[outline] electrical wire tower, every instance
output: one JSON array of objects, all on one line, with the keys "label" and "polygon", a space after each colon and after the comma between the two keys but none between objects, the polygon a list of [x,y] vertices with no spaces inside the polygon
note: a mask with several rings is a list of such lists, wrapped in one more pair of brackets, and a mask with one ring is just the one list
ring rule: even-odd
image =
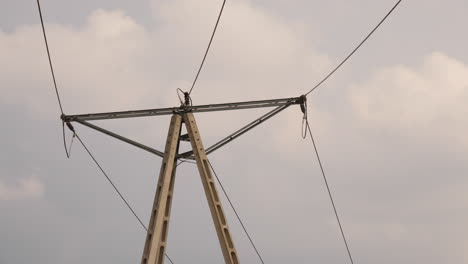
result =
[{"label": "electrical wire tower", "polygon": [[[299,104],[303,112],[305,111],[306,97],[302,96],[293,98],[267,100],[193,106],[188,93],[185,93],[185,100],[180,107],[141,110],[73,115],[62,115],[62,120],[72,129],[71,122],[76,122],[156,155],[162,157],[162,162],[149,224],[146,237],[141,264],[163,264],[167,241],[176,172],[177,162],[181,160],[195,160],[198,168],[223,256],[226,264],[238,264],[239,260],[220,199],[214,181],[212,172],[207,155],[218,149],[292,105]],[[170,123],[164,152],[157,150],[97,126],[88,121],[99,120],[156,116],[160,115],[172,115]],[[222,111],[272,107],[275,108],[211,146],[205,149],[202,142],[201,135],[196,123],[194,113],[202,112]],[[179,148],[181,141],[187,141],[191,143],[192,150],[179,154]],[[183,125],[185,125],[187,134],[181,135]]]},{"label": "electrical wire tower", "polygon": [[[40,0],[36,0],[51,73],[63,123],[74,133],[88,153],[111,183],[121,197],[143,226],[144,225],[106,174],[94,157],[75,132],[71,122],[76,122],[163,158],[149,225],[147,232],[141,264],[164,264],[164,256],[171,260],[165,253],[176,172],[177,162],[182,162],[188,159],[195,160],[199,171],[225,262],[231,264],[240,263],[237,254],[214,182],[211,165],[208,160],[207,155],[220,148],[293,104],[299,104],[304,115],[303,119],[304,137],[308,130],[334,212],[351,264],[354,263],[326,177],[314,139],[307,118],[306,96],[318,88],[334,74],[370,37],[390,15],[403,0],[398,0],[395,4],[373,29],[366,36],[335,68],[306,93],[300,97],[257,101],[192,106],[190,96],[204,64],[225,6],[226,0],[223,2],[207,48],[189,92],[184,93],[185,101],[178,107],[115,112],[74,115],[65,115],[60,98],[51,58],[40,4]],[[172,115],[164,152],[155,149],[112,132],[88,122],[98,120],[142,117],[159,115]],[[208,148],[204,148],[195,119],[194,113],[200,112],[223,111],[266,107],[275,107],[274,109],[241,128]],[[179,146],[181,141],[189,141],[192,147],[191,151],[179,153]],[[262,263],[264,262],[244,227],[245,231]],[[183,124],[186,126],[187,134],[181,135]],[[69,154],[65,144],[65,131],[63,130],[64,143],[68,158]]]}]

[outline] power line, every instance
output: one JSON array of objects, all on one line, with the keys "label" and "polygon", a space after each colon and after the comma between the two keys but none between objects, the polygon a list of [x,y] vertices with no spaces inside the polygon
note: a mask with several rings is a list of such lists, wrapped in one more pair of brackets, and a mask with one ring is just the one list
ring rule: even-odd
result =
[{"label": "power line", "polygon": [[[311,137],[316,155],[321,169],[322,174],[334,211],[351,263],[353,264],[353,260],[337,211],[328,183],[320,158],[310,127],[307,122],[306,125]],[[307,95],[316,89],[330,77],[356,52],[380,26],[396,8],[400,4],[402,0],[399,0],[380,22],[376,26],[350,54],[323,79],[309,91],[305,94]],[[76,133],[76,137],[111,185],[144,229],[148,231],[147,227],[143,223],[136,213],[95,158],[91,152],[78,135]],[[47,54],[55,91],[59,107],[63,116],[64,113],[60,97],[54,71],[48,43],[39,0],[37,0],[37,3]],[[214,173],[216,178],[229,202],[234,212],[249,240],[260,260],[264,264],[264,262],[261,256],[249,234],[228,195],[224,188],[210,161],[209,164]],[[222,5],[212,34],[206,50],[204,56],[191,87],[189,94],[192,92],[202,69],[213,40],[221,17],[225,6],[226,0],[224,0]],[[166,257],[172,264],[173,262],[166,253]],[[187,161],[181,161],[177,166],[184,162]]]},{"label": "power line", "polygon": [[[96,159],[89,149],[84,143],[80,137],[75,132],[77,138],[81,144],[88,154],[92,159],[99,169],[109,182],[125,204],[135,217],[143,228],[148,232],[148,228],[144,225],[142,221],[127,201],[126,199],[118,189],[111,179]],[[165,253],[166,258],[173,264],[174,264],[170,257],[166,254]]]},{"label": "power line", "polygon": [[[124,197],[114,184],[110,178],[92,154],[88,148],[77,134],[72,127],[69,128],[74,132],[73,137],[77,136],[76,137],[89,155],[107,179],[114,189],[118,194],[144,229],[148,231],[147,227],[143,223]],[[62,115],[64,115],[64,113],[59,93],[52,62],[49,48],[43,19],[42,12],[39,0],[37,0],[38,13],[39,13],[42,29],[43,34],[47,52],[49,64],[54,85],[56,95],[59,107]],[[65,141],[64,123],[62,123],[64,144],[67,156],[68,158],[70,154],[67,149]],[[170,261],[170,263],[174,264],[171,258],[165,253],[166,258]],[[71,149],[71,143],[70,145],[70,151]]]},{"label": "power line", "polygon": [[208,45],[202,61],[199,68],[195,78],[193,82],[190,90],[188,94],[190,95],[196,83],[203,66],[208,53],[213,40],[215,34],[221,17],[223,12],[226,1],[227,0],[224,0],[221,7],[216,23],[213,31]]},{"label": "power line", "polygon": [[308,121],[306,124],[314,149],[324,181],[334,212],[337,222],[339,226],[340,230],[347,252],[351,264],[354,264],[351,252],[349,248],[345,234],[339,217],[329,185],[327,179],[321,160],[315,141],[311,131],[310,124],[309,126]]},{"label": "power line", "polygon": [[54,86],[56,95],[61,113],[63,115],[64,113],[57,85],[55,76],[52,62],[48,44],[45,28],[43,20],[43,18],[39,0],[37,0],[37,5],[41,23],[43,35],[46,47],[48,58],[50,68]]},{"label": "power line", "polygon": [[[61,114],[64,115],[63,107],[61,101],[56,80],[53,66],[49,48],[44,24],[43,19],[42,12],[39,0],[35,1],[37,2],[38,11],[41,23],[42,31],[46,48],[48,59],[49,64],[52,77],[56,95]],[[64,122],[62,122],[63,141],[66,154],[67,158],[70,158],[70,154],[68,148],[67,150],[65,135]],[[70,147],[71,149],[71,145],[70,143]]]},{"label": "power line", "polygon": [[229,197],[219,178],[210,161],[208,159],[208,163],[215,176],[221,188],[229,203],[235,214],[243,229],[251,244],[260,260],[263,264],[265,264],[265,263],[253,241],[242,221],[234,206]]},{"label": "power line", "polygon": [[372,30],[352,51],[348,56],[344,58],[344,60],[340,63],[327,75],[310,90],[304,95],[309,95],[309,94],[320,86],[340,68],[357,50],[367,41],[370,37],[392,13],[398,6],[402,1],[403,0],[400,0],[396,2],[396,3],[382,19]]},{"label": "power line", "polygon": [[[107,179],[114,189],[118,194],[144,229],[148,231],[147,227],[143,223],[124,197],[114,184],[110,178],[92,154],[88,148],[81,139],[75,131],[73,131],[73,136],[77,138],[86,151]],[[46,33],[40,4],[40,0],[36,0],[39,14],[43,33],[50,68],[59,107],[62,115],[64,115],[64,113],[57,85],[49,48]],[[68,158],[70,154],[67,150],[66,143],[65,144],[64,122],[62,125],[63,131],[63,135],[65,150]],[[174,264],[170,257],[166,254],[166,258],[173,264]],[[71,144],[70,149],[71,151]]]}]

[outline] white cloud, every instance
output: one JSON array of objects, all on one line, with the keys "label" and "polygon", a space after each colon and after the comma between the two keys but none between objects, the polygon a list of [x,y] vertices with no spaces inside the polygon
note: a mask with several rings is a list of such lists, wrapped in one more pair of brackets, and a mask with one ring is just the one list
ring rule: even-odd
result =
[{"label": "white cloud", "polygon": [[[331,63],[328,56],[315,50],[314,42],[306,37],[303,24],[291,21],[285,22],[252,5],[249,1],[234,1],[228,3],[219,26],[215,41],[194,95],[195,99],[199,98],[215,100],[244,100],[266,98],[298,96],[305,91],[311,81],[321,76]],[[182,33],[184,42],[195,40],[196,49],[190,52],[196,54],[195,63],[191,67],[197,66],[207,42],[207,37],[211,32],[218,9],[210,11],[201,20],[206,21],[203,26],[196,24],[186,28]],[[193,68],[188,74],[189,80],[194,76]],[[216,6],[217,0],[212,2],[205,5]],[[172,9],[179,8],[175,4]],[[199,1],[187,1],[194,2],[198,5]]]},{"label": "white cloud", "polygon": [[453,138],[455,142],[464,144],[468,147],[468,138],[465,132],[468,128],[468,108],[465,104],[468,100],[468,65],[439,52],[434,52],[426,57],[422,65],[415,67],[401,65],[387,68],[377,71],[369,81],[353,86],[350,90],[353,106],[358,116],[372,126],[388,129],[393,132],[410,135],[416,138],[424,138],[428,135],[439,135]]},{"label": "white cloud", "polygon": [[35,199],[41,197],[44,193],[44,187],[42,182],[38,179],[34,177],[29,177],[31,178],[20,179],[17,183],[12,185],[8,185],[0,181],[0,200],[14,200],[31,199]]},{"label": "white cloud", "polygon": [[[46,25],[51,53],[59,88],[65,108],[67,112],[102,110],[116,108],[120,105],[133,105],[142,94],[141,90],[148,88],[135,66],[135,62],[144,56],[145,49],[149,43],[144,29],[120,11],[110,11],[98,10],[91,14],[86,25],[82,28],[77,29],[69,26],[50,24]],[[0,68],[5,75],[0,82],[4,96],[1,101],[23,105],[33,112],[52,114],[58,110],[54,105],[44,105],[45,101],[55,100],[43,41],[39,25],[22,26],[13,33],[0,33],[0,54],[2,61]]]},{"label": "white cloud", "polygon": [[[177,87],[188,90],[204,52],[219,10],[219,1],[154,1],[153,8],[155,15],[159,20],[155,27],[145,28],[121,11],[95,10],[83,26],[77,27],[66,25],[46,24],[50,48],[63,105],[67,114],[157,107],[176,106],[178,102],[175,91]],[[286,23],[255,7],[248,1],[228,2],[206,63],[193,94],[195,104],[297,96],[304,91],[312,79],[317,79],[330,64],[328,57],[314,50],[312,41],[306,38],[303,31],[305,26],[297,23]],[[0,63],[0,71],[7,73],[0,80],[0,88],[5,96],[0,98],[1,102],[21,106],[35,116],[57,116],[57,108],[39,24],[22,27],[11,33],[0,33],[0,55],[5,63]],[[228,133],[244,125],[248,120],[241,120],[244,113],[230,116],[227,128]],[[225,135],[210,132],[214,122],[209,122],[203,129],[206,138],[212,135],[216,140]],[[138,131],[146,138],[154,138],[154,132],[145,128]],[[226,119],[218,114],[211,114],[212,120]],[[299,135],[294,131],[289,134]]]},{"label": "white cloud", "polygon": [[[153,10],[157,20],[154,27],[144,27],[120,11],[95,10],[81,27],[47,24],[49,42],[66,113],[105,111],[132,108],[172,106],[178,104],[174,88],[188,89],[199,65],[218,12],[220,1],[177,0],[173,1],[153,1]],[[305,256],[314,247],[328,250],[330,237],[313,236],[311,232],[336,231],[325,191],[320,194],[322,183],[309,140],[300,139],[301,112],[295,105],[294,110],[286,111],[224,149],[225,153],[220,158],[221,172],[243,212],[250,212],[249,225],[258,226],[259,244],[270,245],[268,253],[273,260],[295,254],[277,249],[288,247],[285,243],[301,245],[301,251]],[[210,53],[193,96],[195,104],[293,96],[298,96],[331,65],[328,56],[316,51],[313,42],[305,36],[302,25],[276,18],[248,1],[241,0],[228,2]],[[465,102],[467,98],[467,66],[440,53],[433,53],[420,67],[396,66],[378,71],[370,80],[351,88],[353,109],[349,123],[357,127],[364,125],[408,134],[414,138],[444,122],[439,130],[449,130],[457,141],[462,140],[467,127]],[[373,230],[388,240],[416,240],[420,237],[407,235],[413,226],[399,222],[408,220],[401,218],[394,222],[373,218],[373,211],[363,220],[351,211],[369,207],[354,202],[359,198],[351,196],[353,192],[368,195],[364,201],[381,206],[368,188],[380,172],[361,170],[373,166],[371,157],[352,147],[358,145],[347,132],[353,128],[337,125],[342,118],[310,102],[310,119],[317,134],[319,149],[323,146],[325,165],[335,183],[354,178],[345,189],[336,184],[340,209],[353,208],[343,215],[351,233],[350,239],[372,253],[379,249],[372,235]],[[40,119],[43,115],[56,116],[57,110],[39,25],[21,27],[11,33],[0,33],[0,69],[4,74],[0,79],[1,103],[14,105],[25,109]],[[197,120],[207,143],[216,139],[234,130],[257,116],[246,112],[222,116],[214,114]],[[0,182],[0,200],[39,198],[45,192],[42,184],[37,178],[29,178],[11,186]],[[142,124],[133,127],[129,137],[140,132],[153,143],[156,134]],[[387,198],[396,204],[409,204],[398,197],[406,190],[398,184]],[[273,228],[275,232],[288,232],[288,241],[270,240]],[[128,188],[130,194],[141,193],[144,187],[131,182],[122,185]],[[292,218],[295,225],[308,228],[277,229]],[[364,162],[356,169],[341,161],[355,162],[359,155]],[[111,153],[108,167],[117,166],[118,153]],[[412,211],[420,212],[420,200],[413,198]],[[158,123],[163,138],[168,122]],[[446,203],[430,202],[431,206],[446,208]],[[305,234],[324,240],[311,243]],[[104,154],[109,146],[104,143],[97,146]],[[406,183],[403,174],[391,178]],[[383,186],[391,180],[381,177]],[[128,129],[123,121],[118,128]],[[77,238],[76,243],[89,244]],[[38,129],[38,134],[51,132]],[[383,204],[384,210],[389,211],[389,205]],[[72,177],[81,183],[84,178]],[[131,163],[130,157],[121,164]],[[402,252],[405,257],[414,253]],[[73,169],[73,175],[82,173]],[[389,147],[383,142],[381,148]],[[397,212],[400,217],[406,212]]]},{"label": "white cloud", "polygon": [[[50,48],[63,105],[67,114],[171,106],[178,105],[175,88],[179,87],[188,91],[207,44],[219,10],[219,1],[153,1],[154,14],[159,20],[155,27],[145,28],[121,11],[95,10],[83,26],[77,27],[66,25],[46,24]],[[329,57],[314,50],[314,43],[303,34],[305,26],[298,23],[285,23],[253,5],[248,1],[234,1],[227,4],[209,55],[193,94],[194,104],[299,96],[313,79],[317,79],[330,65]],[[23,26],[14,32],[0,34],[0,55],[5,63],[0,63],[0,70],[7,73],[0,81],[0,88],[5,95],[0,101],[22,106],[35,115],[57,116],[57,110],[40,25]],[[245,124],[240,114],[230,116],[231,131]],[[218,114],[212,114],[213,119],[224,119]],[[300,122],[300,112],[294,120]],[[148,137],[153,137],[153,132],[148,132]],[[223,135],[213,134],[217,139]],[[208,129],[202,128],[208,136]],[[288,134],[299,135],[295,131]]]}]

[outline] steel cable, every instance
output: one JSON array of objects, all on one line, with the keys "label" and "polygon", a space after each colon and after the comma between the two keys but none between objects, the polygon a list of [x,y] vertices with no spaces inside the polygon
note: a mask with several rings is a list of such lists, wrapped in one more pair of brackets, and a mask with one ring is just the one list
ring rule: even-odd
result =
[{"label": "steel cable", "polygon": [[221,7],[216,23],[209,42],[203,58],[198,70],[195,78],[190,89],[189,94],[190,95],[198,79],[200,73],[202,69],[208,53],[215,35],[219,22],[223,12],[226,1],[227,0],[224,0]]},{"label": "steel cable", "polygon": [[307,121],[307,127],[314,149],[319,165],[324,182],[329,196],[337,222],[338,223],[342,238],[346,248],[349,259],[351,264],[354,264],[353,258],[346,238],[337,210],[330,188],[321,160],[311,129],[309,124]]},{"label": "steel cable", "polygon": [[[144,225],[142,221],[136,213],[123,195],[118,189],[111,179],[97,160],[89,149],[84,143],[77,133],[75,133],[76,137],[83,147],[87,153],[91,158],[108,181],[119,196],[138,221],[143,228],[144,228],[147,233],[148,229],[145,225]],[[174,264],[170,257],[166,254],[165,253],[166,258],[173,264]]]},{"label": "steel cable", "polygon": [[219,178],[210,161],[208,159],[208,163],[215,176],[216,179],[220,186],[230,205],[236,216],[244,231],[250,242],[258,257],[262,263],[263,264],[265,263],[255,244],[252,239],[244,224],[240,217],[224,187]]},{"label": "steel cable", "polygon": [[334,74],[350,57],[354,55],[354,54],[370,37],[393,12],[398,6],[402,1],[403,0],[400,0],[396,2],[396,3],[389,11],[381,20],[371,31],[352,51],[352,52],[345,57],[333,70],[320,81],[310,90],[304,95],[308,95],[320,86]]}]

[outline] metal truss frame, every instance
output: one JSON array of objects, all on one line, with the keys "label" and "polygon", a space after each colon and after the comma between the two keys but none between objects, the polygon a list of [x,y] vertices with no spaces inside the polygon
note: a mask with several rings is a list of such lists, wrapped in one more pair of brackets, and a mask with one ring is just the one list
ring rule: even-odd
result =
[{"label": "metal truss frame", "polygon": [[[105,134],[136,147],[156,155],[162,158],[164,154],[163,152],[110,131],[89,122],[88,121],[104,120],[130,118],[155,116],[179,114],[205,112],[223,111],[247,109],[276,107],[275,108],[236,131],[232,133],[206,149],[207,155],[215,151],[279,113],[290,106],[298,103],[302,108],[306,100],[305,96],[299,97],[277,99],[254,101],[239,102],[218,104],[214,104],[195,106],[190,106],[184,105],[180,107],[162,108],[153,109],[98,113],[71,115],[62,115],[61,118],[65,123],[75,122]],[[188,152],[177,154],[176,158],[194,159],[193,150]]]}]

